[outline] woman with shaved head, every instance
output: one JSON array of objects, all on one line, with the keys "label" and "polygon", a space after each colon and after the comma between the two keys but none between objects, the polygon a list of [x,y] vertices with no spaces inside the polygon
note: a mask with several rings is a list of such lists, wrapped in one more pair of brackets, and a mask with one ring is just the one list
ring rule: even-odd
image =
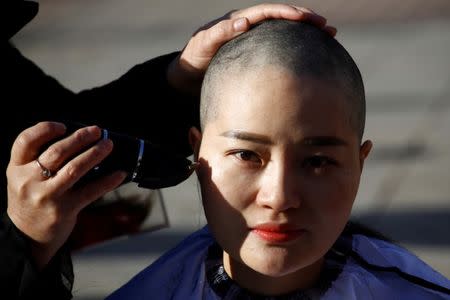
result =
[{"label": "woman with shaved head", "polygon": [[358,189],[363,166],[372,146],[371,141],[363,139],[365,116],[365,102],[363,82],[358,68],[343,46],[323,30],[305,23],[282,20],[266,20],[221,47],[213,58],[206,72],[201,94],[200,113],[200,128],[190,128],[189,139],[198,165],[197,172],[205,214],[208,222],[206,227],[194,233],[111,295],[108,299],[388,299],[448,299],[450,282],[411,253],[366,229],[349,223],[349,218]]},{"label": "woman with shaved head", "polygon": [[191,128],[190,139],[199,167],[197,171],[204,209],[208,225],[188,238],[113,294],[109,299],[139,299],[145,295],[166,299],[429,299],[449,299],[449,281],[406,250],[365,228],[348,222],[357,192],[364,163],[372,147],[371,141],[363,140],[365,116],[365,100],[363,83],[359,70],[350,55],[333,37],[309,24],[280,20],[267,20],[221,47],[208,66],[202,88],[200,111],[201,128]]}]

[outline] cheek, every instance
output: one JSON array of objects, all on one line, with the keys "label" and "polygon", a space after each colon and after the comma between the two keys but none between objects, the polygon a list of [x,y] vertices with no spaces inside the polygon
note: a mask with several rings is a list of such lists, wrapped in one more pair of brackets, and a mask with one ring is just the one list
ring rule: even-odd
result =
[{"label": "cheek", "polygon": [[240,248],[248,233],[247,229],[248,225],[244,216],[254,199],[250,182],[252,181],[250,177],[240,172],[228,162],[226,158],[222,158],[226,161],[219,164],[213,159],[209,160],[209,168],[204,170],[200,170],[199,177],[201,184],[203,206],[209,227],[217,241],[227,253],[232,253],[234,257],[238,257]]},{"label": "cheek", "polygon": [[204,203],[214,202],[215,205],[219,205],[223,202],[235,209],[241,211],[253,202],[256,191],[257,180],[256,180],[254,175],[241,169],[231,157],[217,157],[209,160],[210,172],[209,173],[202,173],[200,178],[203,194],[202,193]]},{"label": "cheek", "polygon": [[345,223],[349,217],[359,184],[359,176],[353,171],[343,170],[326,179],[327,180],[310,180],[308,189],[308,193],[305,198],[309,200],[305,205],[309,206],[314,211],[314,215],[319,219],[321,223],[339,223]]}]

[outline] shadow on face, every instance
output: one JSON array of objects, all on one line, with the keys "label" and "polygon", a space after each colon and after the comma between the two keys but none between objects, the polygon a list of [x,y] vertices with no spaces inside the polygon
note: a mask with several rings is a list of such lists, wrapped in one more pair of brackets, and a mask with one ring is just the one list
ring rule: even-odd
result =
[{"label": "shadow on face", "polygon": [[358,135],[350,123],[348,105],[338,87],[330,82],[322,82],[313,78],[299,77],[282,68],[265,67],[230,77],[222,82],[216,101],[219,105],[216,116],[207,123],[202,134],[197,131],[192,134],[197,156],[201,166],[198,171],[204,207],[209,226],[218,242],[224,250],[224,267],[237,282],[252,290],[268,294],[280,294],[312,284],[319,274],[323,256],[332,246],[347,222],[358,187],[363,161],[371,146],[360,148]]}]

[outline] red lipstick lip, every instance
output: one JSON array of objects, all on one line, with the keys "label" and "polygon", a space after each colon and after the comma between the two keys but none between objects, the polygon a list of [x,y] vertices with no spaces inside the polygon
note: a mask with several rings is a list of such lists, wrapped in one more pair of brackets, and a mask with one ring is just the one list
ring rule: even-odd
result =
[{"label": "red lipstick lip", "polygon": [[258,225],[252,228],[251,227],[251,231],[264,240],[271,242],[278,243],[282,243],[294,240],[301,236],[305,231],[304,229],[299,229],[291,225],[287,224],[275,224],[269,223],[271,224],[264,224]]}]

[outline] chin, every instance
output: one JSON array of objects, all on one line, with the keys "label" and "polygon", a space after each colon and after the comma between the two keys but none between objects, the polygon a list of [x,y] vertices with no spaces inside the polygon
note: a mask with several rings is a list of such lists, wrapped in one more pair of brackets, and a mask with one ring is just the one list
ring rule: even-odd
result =
[{"label": "chin", "polygon": [[279,253],[278,255],[275,253],[268,253],[265,255],[261,255],[250,257],[246,260],[244,260],[244,263],[253,270],[263,275],[271,277],[280,277],[296,271],[301,268],[302,265],[287,258],[285,253]]},{"label": "chin", "polygon": [[249,251],[246,255],[242,255],[243,261],[248,267],[261,274],[272,277],[280,277],[297,272],[303,269],[307,270],[314,266],[315,264],[320,262],[322,257],[321,253],[317,249],[298,247],[259,247],[259,251]]},{"label": "chin", "polygon": [[278,268],[278,269],[270,267],[264,267],[259,270],[254,270],[257,272],[265,276],[275,278],[282,277],[291,273],[295,271],[296,270],[292,270],[285,268]]}]

